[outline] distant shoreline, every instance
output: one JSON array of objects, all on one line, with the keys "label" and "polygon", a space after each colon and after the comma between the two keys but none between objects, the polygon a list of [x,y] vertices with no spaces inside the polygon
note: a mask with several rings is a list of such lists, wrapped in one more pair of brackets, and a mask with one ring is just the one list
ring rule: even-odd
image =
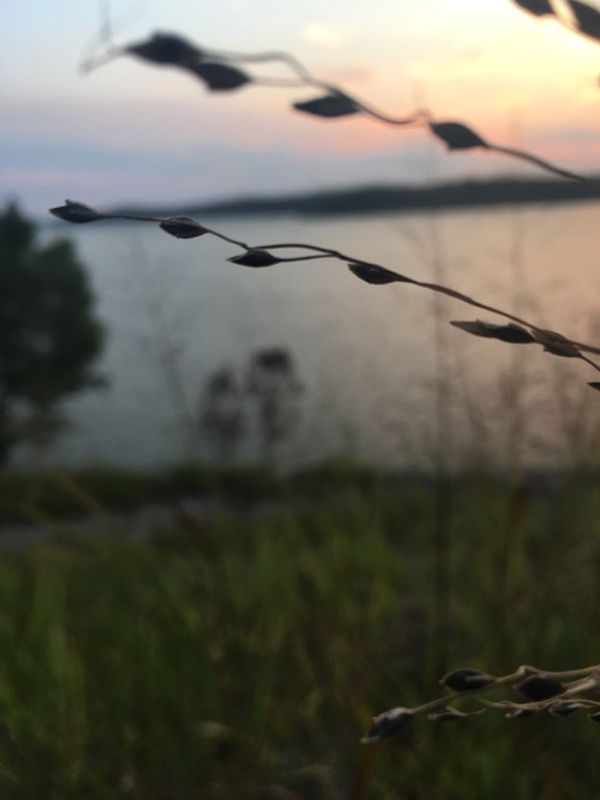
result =
[{"label": "distant shoreline", "polygon": [[423,186],[405,185],[372,185],[280,195],[246,196],[216,202],[157,205],[121,205],[111,211],[141,213],[160,216],[195,215],[266,216],[289,215],[309,216],[366,215],[388,211],[409,212],[433,209],[470,208],[517,205],[576,202],[598,200],[598,195],[588,186],[561,180],[529,180],[510,178],[506,179],[472,180]]}]

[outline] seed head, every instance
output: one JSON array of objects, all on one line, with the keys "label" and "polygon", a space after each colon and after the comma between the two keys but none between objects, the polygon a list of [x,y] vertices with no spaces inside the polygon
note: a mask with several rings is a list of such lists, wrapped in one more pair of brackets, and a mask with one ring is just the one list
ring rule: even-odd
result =
[{"label": "seed head", "polygon": [[550,698],[563,692],[565,688],[561,681],[553,677],[542,675],[531,675],[516,686],[517,690],[526,698],[533,701],[538,701]]},{"label": "seed head", "polygon": [[202,54],[199,49],[179,35],[157,32],[149,39],[141,42],[132,44],[125,48],[126,52],[144,60],[157,64],[186,67],[202,59]]},{"label": "seed head", "polygon": [[480,147],[487,148],[488,145],[475,131],[463,124],[458,122],[443,122],[441,123],[430,123],[430,128],[432,132],[446,144],[449,150],[459,150]]},{"label": "seed head", "polygon": [[266,267],[279,263],[282,261],[265,250],[257,249],[251,249],[239,255],[228,259],[232,263],[255,268]]},{"label": "seed head", "polygon": [[351,115],[358,113],[360,109],[354,100],[341,92],[331,92],[323,96],[306,101],[293,103],[293,108],[299,111],[313,115],[326,118],[334,118]]},{"label": "seed head", "polygon": [[557,702],[552,704],[549,709],[550,713],[556,716],[563,717],[570,716],[585,707],[582,703],[574,701],[564,701],[562,702]]},{"label": "seed head", "polygon": [[234,90],[251,82],[252,80],[248,74],[234,67],[216,62],[199,62],[188,67],[188,70],[201,79],[210,91],[229,91]]},{"label": "seed head", "polygon": [[440,684],[455,691],[460,692],[477,690],[492,685],[497,680],[494,676],[483,673],[475,669],[469,668],[460,668],[447,674],[440,680]]},{"label": "seed head", "polygon": [[181,216],[183,217],[170,217],[160,222],[160,226],[164,231],[177,238],[186,239],[193,238],[204,235],[207,231],[206,229],[190,217]]},{"label": "seed head", "polygon": [[81,203],[66,199],[64,205],[50,209],[50,213],[62,220],[72,223],[81,224],[95,221],[102,218],[100,214],[94,209]]},{"label": "seed head", "polygon": [[373,719],[373,724],[366,735],[361,741],[364,743],[369,743],[393,736],[406,729],[413,719],[413,712],[409,709],[402,707],[396,707],[379,715]]},{"label": "seed head", "polygon": [[349,262],[348,267],[352,273],[362,280],[373,285],[382,285],[395,282],[409,282],[411,281],[400,274],[382,267],[364,262]]}]

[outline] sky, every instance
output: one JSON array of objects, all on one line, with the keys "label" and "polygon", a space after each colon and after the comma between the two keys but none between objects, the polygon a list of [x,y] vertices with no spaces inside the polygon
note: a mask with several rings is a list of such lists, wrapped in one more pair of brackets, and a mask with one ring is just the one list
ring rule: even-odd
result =
[{"label": "sky", "polygon": [[[261,194],[384,182],[399,183],[536,172],[505,157],[478,152],[450,154],[423,129],[390,128],[361,116],[325,121],[289,110],[292,102],[315,97],[315,89],[247,87],[231,93],[209,94],[200,82],[170,68],[156,68],[131,58],[120,58],[85,76],[77,68],[99,30],[101,1],[92,0],[33,0],[17,3],[4,1],[3,6],[3,46],[0,52],[0,199],[16,198],[33,214],[69,198],[100,206],[125,203],[208,201],[239,195]],[[534,19],[508,0],[236,0],[112,0],[109,4],[115,44],[141,40],[157,30],[181,33],[202,47],[247,52],[281,49],[297,55],[315,74],[392,114],[402,115],[425,103],[439,119],[464,121],[493,143],[526,148],[568,167],[588,172],[600,172],[600,51],[595,43],[577,36],[553,20]],[[284,76],[283,66],[268,74]]]}]

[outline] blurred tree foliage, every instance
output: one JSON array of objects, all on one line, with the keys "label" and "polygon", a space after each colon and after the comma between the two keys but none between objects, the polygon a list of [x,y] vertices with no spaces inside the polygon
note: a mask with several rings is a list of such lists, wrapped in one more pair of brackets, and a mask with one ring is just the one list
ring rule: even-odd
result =
[{"label": "blurred tree foliage", "polygon": [[101,385],[100,377],[92,370],[92,364],[101,352],[103,341],[103,329],[94,314],[94,298],[85,272],[70,241],[61,239],[44,246],[38,245],[34,224],[22,214],[15,204],[8,204],[0,214],[0,466],[6,463],[15,446],[22,443],[43,447],[64,423],[57,406],[64,397],[88,387]]},{"label": "blurred tree foliage", "polygon": [[246,373],[246,393],[255,400],[259,440],[261,444],[263,459],[266,463],[272,463],[276,445],[284,440],[289,434],[299,418],[298,399],[303,390],[303,386],[297,376],[292,354],[286,349],[281,347],[273,347],[257,351],[252,357]]}]

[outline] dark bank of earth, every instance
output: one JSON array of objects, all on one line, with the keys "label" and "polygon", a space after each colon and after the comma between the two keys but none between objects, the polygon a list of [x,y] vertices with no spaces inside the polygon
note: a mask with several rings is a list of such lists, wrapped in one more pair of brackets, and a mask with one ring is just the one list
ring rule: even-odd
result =
[{"label": "dark bank of earth", "polygon": [[185,213],[204,217],[208,215],[309,215],[313,216],[381,213],[386,211],[405,212],[434,209],[500,206],[505,205],[573,202],[598,199],[598,194],[593,185],[585,185],[556,180],[493,179],[482,181],[468,181],[421,186],[399,185],[376,185],[284,195],[249,196],[202,204],[191,202],[185,205],[137,207],[135,212],[163,216],[173,216]]}]

